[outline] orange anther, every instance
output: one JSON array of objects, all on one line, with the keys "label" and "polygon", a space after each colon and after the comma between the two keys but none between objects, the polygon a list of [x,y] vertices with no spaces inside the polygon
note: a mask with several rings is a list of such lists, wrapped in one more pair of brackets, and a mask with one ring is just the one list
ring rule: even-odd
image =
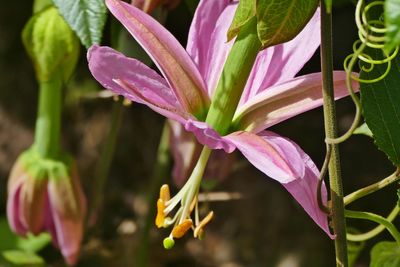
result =
[{"label": "orange anther", "polygon": [[168,201],[170,200],[170,193],[169,186],[166,184],[165,184],[161,186],[160,191],[160,199],[164,201],[164,204]]},{"label": "orange anther", "polygon": [[212,210],[211,212],[209,212],[207,216],[203,219],[195,229],[194,232],[194,236],[195,238],[199,237],[200,238],[203,234],[203,229],[213,218],[213,216],[214,214]]},{"label": "orange anther", "polygon": [[157,214],[156,218],[155,223],[158,228],[160,228],[164,226],[165,216],[164,212],[165,206],[164,202],[160,197],[157,202]]},{"label": "orange anther", "polygon": [[174,228],[172,231],[172,236],[175,238],[180,238],[192,227],[193,223],[191,219],[186,219],[180,224],[174,227]]}]

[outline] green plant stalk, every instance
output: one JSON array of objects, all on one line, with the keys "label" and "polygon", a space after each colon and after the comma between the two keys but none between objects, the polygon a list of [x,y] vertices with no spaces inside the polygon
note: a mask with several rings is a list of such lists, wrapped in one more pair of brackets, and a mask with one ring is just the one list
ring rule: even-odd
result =
[{"label": "green plant stalk", "polygon": [[[386,227],[381,224],[379,225],[373,229],[367,232],[359,234],[347,234],[347,239],[350,241],[356,242],[360,242],[365,241],[374,237],[381,233],[381,232],[385,230]],[[400,212],[400,207],[399,207],[396,202],[396,205],[386,219],[389,222],[391,222],[397,217]]]},{"label": "green plant stalk", "polygon": [[[326,138],[337,138],[337,126],[334,96],[333,76],[332,53],[332,16],[327,11],[325,1],[321,0],[321,62],[322,74],[323,90],[325,130]],[[344,214],[343,189],[342,185],[340,163],[339,150],[337,145],[333,144],[331,146],[331,158],[329,164],[329,171],[331,194],[331,199],[332,221],[334,233],[336,236],[335,242],[336,262],[336,266],[348,266],[346,231],[346,224]]]},{"label": "green plant stalk", "polygon": [[122,103],[123,99],[119,97],[118,101],[114,101],[113,104],[111,116],[111,124],[103,147],[100,156],[100,158],[96,167],[94,178],[94,181],[92,185],[91,202],[92,203],[89,209],[89,216],[87,217],[89,220],[93,218],[92,216],[96,213],[99,207],[101,206],[103,199],[104,188],[106,183],[113,157],[117,141],[119,130],[122,122],[123,116],[123,105]]},{"label": "green plant stalk", "polygon": [[167,120],[166,121],[163,128],[157,152],[156,163],[154,167],[151,181],[152,181],[147,194],[148,201],[150,208],[146,217],[144,226],[140,237],[139,246],[136,253],[136,262],[138,267],[144,267],[148,266],[149,239],[149,235],[151,228],[154,223],[154,219],[156,214],[156,205],[152,205],[157,202],[159,189],[170,174],[171,156],[170,158],[169,147],[170,132]]},{"label": "green plant stalk", "polygon": [[384,179],[377,182],[368,186],[355,191],[344,197],[344,204],[347,205],[358,199],[375,192],[387,186],[392,184],[400,179],[400,175],[399,170],[398,168],[394,173]]},{"label": "green plant stalk", "polygon": [[347,218],[364,219],[372,221],[382,225],[387,229],[396,241],[400,247],[400,232],[396,229],[395,225],[385,218],[379,215],[372,213],[367,212],[355,211],[345,210],[345,215]]},{"label": "green plant stalk", "polygon": [[236,110],[246,83],[249,76],[257,55],[261,47],[261,43],[259,40],[257,33],[257,22],[256,17],[254,17],[244,26],[243,26],[229,54],[214,94],[210,108],[207,115],[206,122],[222,135],[225,135],[228,131],[231,125],[232,119]]},{"label": "green plant stalk", "polygon": [[54,76],[51,80],[39,82],[40,89],[39,90],[39,96],[38,113],[36,121],[34,145],[38,152],[43,158],[52,159],[57,159],[60,155],[60,141],[61,121],[62,99],[62,80],[59,74]]}]

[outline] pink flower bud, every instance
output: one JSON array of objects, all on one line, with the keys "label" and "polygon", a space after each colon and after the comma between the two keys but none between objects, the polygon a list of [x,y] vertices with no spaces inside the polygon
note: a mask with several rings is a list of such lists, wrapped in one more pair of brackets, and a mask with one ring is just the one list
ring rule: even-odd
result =
[{"label": "pink flower bud", "polygon": [[16,162],[11,172],[8,184],[7,214],[9,223],[13,231],[18,234],[24,236],[29,232],[34,234],[38,234],[45,231],[51,234],[54,245],[60,249],[66,261],[70,265],[74,265],[77,261],[80,249],[80,245],[83,235],[84,220],[86,213],[86,201],[79,180],[77,170],[74,164],[68,164],[64,162],[46,159],[41,158],[34,149],[30,149],[22,154]]}]

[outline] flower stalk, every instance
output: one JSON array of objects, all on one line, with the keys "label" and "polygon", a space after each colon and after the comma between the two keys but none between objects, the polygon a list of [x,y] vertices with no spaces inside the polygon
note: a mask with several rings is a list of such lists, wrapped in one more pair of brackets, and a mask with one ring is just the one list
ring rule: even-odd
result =
[{"label": "flower stalk", "polygon": [[241,30],[229,54],[217,86],[209,111],[207,115],[206,122],[222,135],[226,134],[231,125],[232,119],[236,110],[245,85],[250,73],[258,53],[261,47],[261,43],[257,34],[257,20],[254,16]]},{"label": "flower stalk", "polygon": [[58,159],[60,152],[61,111],[62,105],[62,79],[56,74],[52,79],[45,81],[40,81],[40,88],[38,108],[38,113],[36,123],[34,145],[38,152],[43,158],[52,159]]},{"label": "flower stalk", "polygon": [[[325,125],[325,130],[326,138],[331,139],[337,137],[337,127],[336,114],[334,100],[333,74],[332,51],[332,16],[328,11],[325,2],[321,0],[321,62],[323,85],[323,95],[324,105],[323,105]],[[346,225],[344,213],[343,188],[342,184],[340,164],[339,150],[337,145],[333,144],[331,146],[331,156],[328,169],[330,178],[332,221],[334,233],[336,236],[335,243],[336,261],[336,265],[341,267],[348,266],[346,230]]]}]

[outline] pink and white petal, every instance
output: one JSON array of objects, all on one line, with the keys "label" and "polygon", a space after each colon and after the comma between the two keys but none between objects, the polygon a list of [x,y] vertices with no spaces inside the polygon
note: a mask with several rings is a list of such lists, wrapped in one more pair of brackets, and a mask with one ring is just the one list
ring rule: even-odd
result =
[{"label": "pink and white petal", "polygon": [[[322,93],[322,78],[321,73],[314,73],[294,78],[294,79],[278,84],[259,94],[237,110],[233,120],[234,125],[238,125],[239,129],[257,133],[280,122],[288,119],[302,113],[318,107],[323,104]],[[345,97],[349,94],[346,86],[346,73],[343,71],[334,71],[335,100]],[[358,90],[358,83],[353,81],[353,87]]]},{"label": "pink and white petal", "polygon": [[312,56],[318,48],[320,44],[320,11],[319,7],[314,15],[305,27],[295,38],[288,42],[268,48],[260,52],[253,67],[242,96],[240,103],[241,105],[245,103],[256,95],[263,91],[268,90],[273,85],[287,81],[293,78],[302,68],[305,64]]},{"label": "pink and white petal", "polygon": [[226,136],[225,139],[230,140],[254,166],[272,178],[281,183],[286,183],[291,182],[304,175],[304,165],[294,146],[284,140],[277,138],[271,141],[252,133],[243,131],[238,131]]},{"label": "pink and white petal", "polygon": [[237,2],[233,2],[227,6],[221,14],[217,21],[213,32],[209,41],[209,48],[206,61],[208,65],[208,69],[207,69],[204,77],[206,81],[210,98],[212,98],[214,92],[216,88],[223,69],[225,63],[232,46],[233,46],[234,40],[227,42],[227,33],[230,25],[233,19],[237,6]]},{"label": "pink and white petal", "polygon": [[220,136],[214,129],[204,122],[197,121],[189,119],[184,126],[186,130],[193,133],[196,137],[200,144],[207,146],[212,149],[223,149],[226,153],[230,153],[234,151],[236,147],[231,141]]},{"label": "pink and white petal", "polygon": [[184,122],[186,118],[192,117],[186,113],[180,104],[164,78],[144,64],[137,60],[127,57],[111,48],[94,45],[88,51],[88,56],[89,68],[92,74],[99,83],[106,88],[135,102],[145,104],[159,113],[169,118]]},{"label": "pink and white petal", "polygon": [[118,0],[106,0],[106,5],[114,16],[119,20],[146,51],[156,64],[167,80],[185,111],[194,114],[202,112],[208,108],[209,104],[209,100],[203,78],[191,58],[173,35],[154,19],[149,15],[129,4]]},{"label": "pink and white petal", "polygon": [[[233,142],[236,146],[253,165],[271,178],[279,182],[286,188],[309,215],[331,238],[332,236],[329,230],[327,215],[319,209],[317,198],[317,188],[319,173],[315,165],[309,157],[299,146],[290,140],[268,131],[263,131],[257,135],[247,132],[235,132],[225,137]],[[323,187],[322,196],[326,203],[327,197],[325,186]]]},{"label": "pink and white petal", "polygon": [[[188,36],[186,50],[196,64],[200,72],[204,78],[209,66],[208,57],[208,53],[210,49],[211,39],[216,27],[217,21],[223,11],[230,2],[230,0],[201,0],[198,5],[191,24]],[[225,35],[225,42],[226,40],[226,33]]]}]

